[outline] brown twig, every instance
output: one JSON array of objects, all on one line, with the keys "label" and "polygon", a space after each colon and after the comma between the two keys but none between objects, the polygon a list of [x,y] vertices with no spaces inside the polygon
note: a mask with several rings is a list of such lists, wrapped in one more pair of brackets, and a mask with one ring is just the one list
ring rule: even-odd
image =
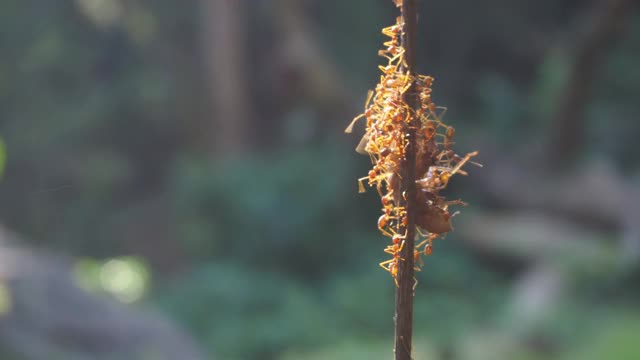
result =
[{"label": "brown twig", "polygon": [[[416,223],[416,187],[415,183],[416,177],[415,171],[417,147],[415,139],[416,135],[417,121],[414,117],[407,128],[406,133],[408,144],[406,151],[406,159],[403,165],[402,188],[406,190],[407,230],[404,245],[400,254],[401,260],[398,267],[395,312],[395,341],[394,350],[395,360],[410,360],[412,347],[413,313],[413,300],[415,279],[414,274],[414,255]],[[404,27],[401,39],[402,45],[405,50],[406,69],[411,75],[415,74],[415,60],[417,19],[416,0],[404,0],[401,10],[404,21]],[[405,103],[413,109],[419,108],[419,98],[414,88],[415,82],[404,96]]]}]

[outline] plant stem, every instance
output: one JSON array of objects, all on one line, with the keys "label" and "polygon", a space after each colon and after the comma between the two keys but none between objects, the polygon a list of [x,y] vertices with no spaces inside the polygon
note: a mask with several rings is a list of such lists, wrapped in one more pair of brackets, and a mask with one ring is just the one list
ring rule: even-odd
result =
[{"label": "plant stem", "polygon": [[[395,337],[394,350],[395,360],[411,360],[413,323],[413,300],[415,279],[414,274],[414,255],[416,224],[415,214],[416,204],[416,187],[415,183],[416,177],[415,171],[417,147],[415,143],[417,122],[413,116],[406,130],[408,145],[406,151],[406,158],[403,165],[402,187],[406,192],[407,230],[404,245],[400,254],[402,261],[399,261],[397,281],[395,312]],[[405,50],[406,70],[412,75],[416,74],[415,67],[415,61],[417,18],[416,0],[404,0],[401,10],[404,21],[404,29],[401,39],[402,44]],[[419,106],[418,95],[415,90],[415,81],[405,94],[404,99],[406,104],[414,110]]]}]

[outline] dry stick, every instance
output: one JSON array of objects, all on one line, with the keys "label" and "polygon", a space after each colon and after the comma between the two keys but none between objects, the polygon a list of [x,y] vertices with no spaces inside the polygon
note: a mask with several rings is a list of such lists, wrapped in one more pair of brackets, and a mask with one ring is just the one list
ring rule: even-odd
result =
[{"label": "dry stick", "polygon": [[[414,254],[416,225],[416,187],[415,183],[416,177],[415,171],[417,147],[415,142],[417,122],[414,115],[406,130],[408,145],[406,149],[406,158],[402,166],[402,181],[401,188],[406,190],[407,228],[405,242],[400,254],[402,261],[398,261],[398,268],[395,311],[395,337],[394,350],[395,360],[411,360],[413,320],[414,270]],[[404,19],[404,27],[401,39],[402,44],[405,50],[406,69],[411,75],[415,74],[415,61],[417,17],[416,0],[404,0],[401,11]],[[404,101],[411,109],[417,109],[419,105],[418,95],[415,89],[415,81],[404,96]]]}]

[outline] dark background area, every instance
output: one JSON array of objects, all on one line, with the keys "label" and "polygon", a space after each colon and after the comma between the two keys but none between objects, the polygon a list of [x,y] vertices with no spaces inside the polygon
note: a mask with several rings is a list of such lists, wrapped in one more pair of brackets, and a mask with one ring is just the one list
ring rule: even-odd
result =
[{"label": "dark background area", "polygon": [[[5,0],[0,3],[0,222],[6,234],[0,237],[0,349],[16,359],[239,359],[387,359],[392,355],[394,283],[379,266],[387,240],[375,229],[380,205],[374,190],[358,195],[356,179],[367,174],[370,162],[354,151],[363,128],[348,136],[342,130],[362,110],[367,91],[377,82],[382,27],[393,24],[398,12],[390,1],[352,0],[203,0],[199,1],[137,0]],[[471,202],[454,220],[455,231],[437,242],[420,275],[415,301],[415,359],[640,359],[640,150],[640,11],[633,0],[521,0],[461,1],[420,0],[419,70],[435,77],[433,100],[449,109],[444,120],[456,128],[456,147],[460,153],[477,150],[484,168],[469,167],[470,177],[455,177],[447,194]],[[122,335],[135,328],[164,346],[178,338],[187,345],[171,347],[177,354],[139,350],[137,336]],[[139,320],[139,327],[116,322],[102,306],[82,307],[74,299],[88,291],[96,302]],[[68,288],[41,274],[58,274],[48,264],[69,280]],[[22,286],[31,273],[40,274],[34,286]],[[118,352],[123,343],[137,350]]]}]

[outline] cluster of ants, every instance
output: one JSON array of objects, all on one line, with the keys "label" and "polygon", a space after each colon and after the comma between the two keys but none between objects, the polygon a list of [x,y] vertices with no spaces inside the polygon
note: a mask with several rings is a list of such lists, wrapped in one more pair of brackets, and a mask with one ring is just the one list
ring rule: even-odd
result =
[{"label": "cluster of ants", "polygon": [[[358,119],[366,118],[366,132],[355,151],[370,155],[373,165],[367,176],[358,180],[359,192],[365,192],[364,181],[368,181],[368,186],[375,186],[381,197],[382,213],[377,224],[380,231],[393,242],[383,250],[393,258],[380,263],[381,267],[388,271],[397,283],[399,263],[402,259],[400,253],[405,243],[408,222],[405,193],[401,187],[402,166],[406,163],[406,152],[409,141],[407,134],[410,128],[415,130],[415,144],[413,148],[416,152],[415,174],[418,179],[416,183],[416,232],[420,237],[414,251],[415,270],[419,271],[423,264],[422,255],[429,256],[432,252],[432,241],[452,230],[451,219],[458,212],[451,214],[448,209],[452,205],[468,205],[460,200],[448,201],[438,193],[447,187],[452,176],[456,174],[468,175],[462,168],[477,152],[470,153],[463,157],[456,154],[452,149],[455,129],[440,121],[445,108],[436,107],[431,98],[433,77],[408,73],[404,57],[405,51],[400,41],[404,23],[402,17],[398,17],[395,25],[383,29],[382,33],[391,39],[383,43],[385,48],[379,51],[379,55],[388,59],[388,65],[379,67],[382,73],[375,90],[369,91],[364,112],[354,119],[344,132],[350,133]],[[419,106],[410,107],[405,100],[405,93],[410,90],[418,94]],[[440,110],[444,110],[440,115],[436,112]]]}]

